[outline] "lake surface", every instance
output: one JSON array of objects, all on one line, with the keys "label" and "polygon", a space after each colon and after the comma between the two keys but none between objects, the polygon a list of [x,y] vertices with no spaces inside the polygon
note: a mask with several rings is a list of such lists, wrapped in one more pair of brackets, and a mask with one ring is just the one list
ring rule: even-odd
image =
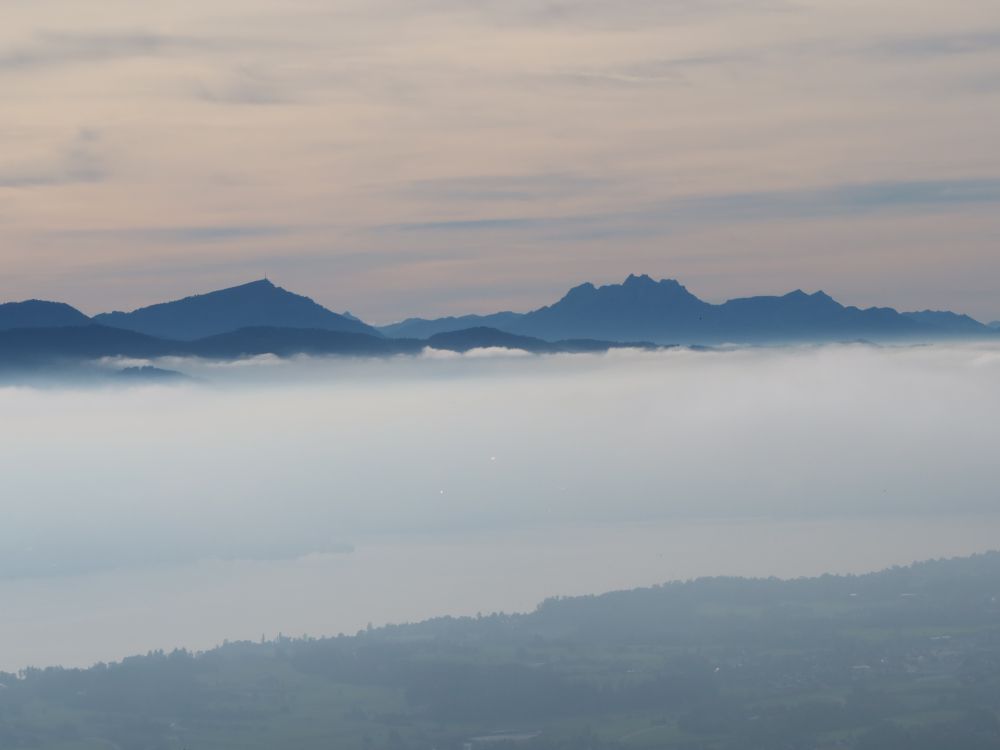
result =
[{"label": "lake surface", "polygon": [[793,521],[729,521],[632,523],[437,537],[373,538],[357,544],[353,551],[278,561],[214,561],[45,579],[0,582],[0,670],[15,670],[30,665],[88,665],[154,649],[207,649],[224,641],[266,637],[353,633],[367,626],[447,615],[528,611],[546,597],[596,593],[700,576],[723,575],[798,577],[832,572],[861,573],[922,559],[970,554],[1000,547],[1000,515],[982,516]]}]

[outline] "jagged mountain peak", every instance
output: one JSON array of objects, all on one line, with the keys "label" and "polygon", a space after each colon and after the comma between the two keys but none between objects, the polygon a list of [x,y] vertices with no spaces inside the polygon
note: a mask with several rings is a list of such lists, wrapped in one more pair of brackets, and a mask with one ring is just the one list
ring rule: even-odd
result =
[{"label": "jagged mountain peak", "polygon": [[564,299],[568,298],[586,296],[590,295],[597,291],[597,287],[591,282],[585,282],[571,288],[564,296]]},{"label": "jagged mountain peak", "polygon": [[634,287],[646,285],[654,285],[656,282],[647,274],[642,274],[638,275],[634,274],[630,274],[623,282],[622,286],[630,287]]},{"label": "jagged mountain peak", "polygon": [[688,291],[678,280],[670,278],[664,278],[657,281],[647,274],[630,274],[621,285],[608,285],[611,286],[619,286],[630,289],[650,289],[657,288],[663,290],[679,290]]},{"label": "jagged mountain peak", "polygon": [[623,282],[596,286],[590,282],[584,282],[570,289],[564,298],[582,298],[594,296],[614,296],[618,298],[645,296],[656,296],[663,297],[681,295],[687,297],[695,298],[680,282],[674,279],[665,279],[655,280],[647,274],[630,274]]},{"label": "jagged mountain peak", "polygon": [[[802,303],[811,304],[822,304],[830,306],[843,307],[838,302],[825,292],[821,290],[812,293],[808,293],[799,288],[793,291],[781,296],[780,299]],[[742,299],[761,299],[752,297]]]}]

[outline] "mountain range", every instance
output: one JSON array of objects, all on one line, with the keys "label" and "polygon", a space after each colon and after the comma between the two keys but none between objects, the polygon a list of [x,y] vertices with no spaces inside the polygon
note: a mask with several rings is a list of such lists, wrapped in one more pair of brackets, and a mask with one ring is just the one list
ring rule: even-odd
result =
[{"label": "mountain range", "polygon": [[718,305],[701,300],[674,279],[655,281],[646,275],[630,275],[623,283],[600,286],[586,283],[573,288],[558,302],[526,313],[502,312],[494,314],[432,319],[413,318],[380,328],[384,335],[422,338],[433,334],[476,326],[486,326],[513,333],[551,339],[586,337],[614,340],[638,339],[671,344],[768,343],[815,342],[862,339],[874,341],[932,340],[949,337],[993,336],[993,329],[967,316],[945,311],[898,312],[891,308],[843,306],[822,291],[809,294],[799,290],[780,296],[761,296],[733,299]]},{"label": "mountain range", "polygon": [[602,351],[617,346],[748,344],[866,340],[874,342],[922,342],[942,339],[998,337],[998,323],[985,325],[965,315],[944,311],[899,312],[890,308],[844,306],[822,292],[736,298],[718,305],[703,301],[674,279],[656,281],[645,275],[630,275],[623,283],[598,286],[588,283],[574,287],[556,303],[524,313],[511,312],[432,319],[412,318],[376,329],[347,313],[338,315],[308,298],[277,287],[267,279],[126,312],[112,312],[89,317],[65,303],[34,300],[0,305],[0,365],[54,359],[94,359],[113,356],[141,357],[188,356],[227,358],[268,353],[284,356],[304,353],[369,356],[415,353],[427,346],[460,352],[483,347],[501,347],[535,352]]}]

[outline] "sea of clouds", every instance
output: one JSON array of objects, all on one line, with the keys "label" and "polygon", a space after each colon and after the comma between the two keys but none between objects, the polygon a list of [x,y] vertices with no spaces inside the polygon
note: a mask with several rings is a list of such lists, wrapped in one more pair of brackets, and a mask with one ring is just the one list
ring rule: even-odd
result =
[{"label": "sea of clouds", "polygon": [[[987,344],[887,347],[861,345],[717,350],[615,351],[607,354],[534,356],[508,351],[479,351],[464,355],[428,351],[423,356],[382,359],[256,358],[232,363],[180,360],[152,362],[191,376],[179,383],[0,388],[0,577],[10,579],[219,559],[291,559],[312,553],[347,551],[358,541],[380,535],[458,535],[487,530],[684,519],[821,519],[972,514],[1000,511],[995,469],[1000,428],[1000,347]],[[120,361],[101,365],[107,368],[148,363]]]}]

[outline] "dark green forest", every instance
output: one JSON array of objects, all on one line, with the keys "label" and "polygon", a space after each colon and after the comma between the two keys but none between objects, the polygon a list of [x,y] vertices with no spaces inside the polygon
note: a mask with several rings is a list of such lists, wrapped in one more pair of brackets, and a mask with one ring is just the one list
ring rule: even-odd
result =
[{"label": "dark green forest", "polygon": [[968,558],[927,562],[863,576],[827,576],[799,580],[711,578],[597,596],[550,599],[529,614],[495,614],[375,628],[350,636],[230,643],[204,653],[156,652],[82,670],[47,668],[0,675],[0,748],[71,750],[353,749],[364,750],[522,750],[660,748],[692,750],[815,750],[820,747],[865,750],[1000,749],[1000,552]]}]

